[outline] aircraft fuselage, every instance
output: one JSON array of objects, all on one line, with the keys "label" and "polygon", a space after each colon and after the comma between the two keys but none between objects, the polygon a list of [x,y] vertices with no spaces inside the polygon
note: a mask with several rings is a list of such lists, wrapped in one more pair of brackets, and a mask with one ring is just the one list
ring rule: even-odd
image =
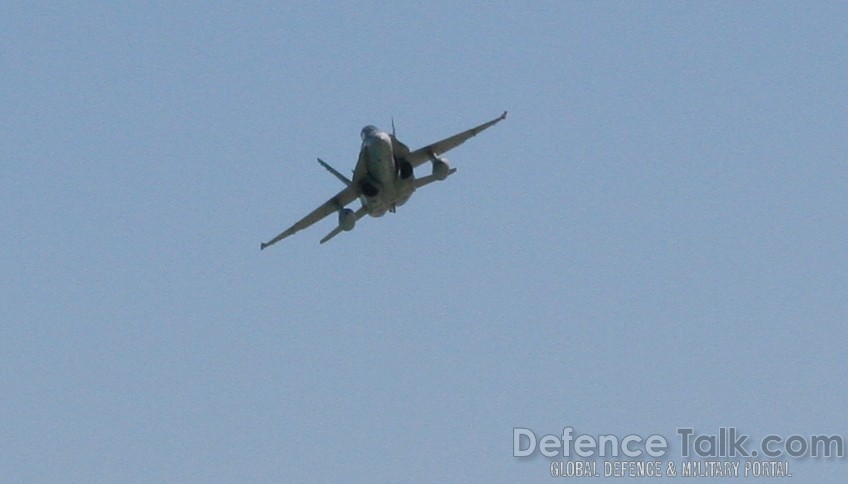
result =
[{"label": "aircraft fuselage", "polygon": [[362,183],[370,183],[378,192],[373,196],[363,194],[360,198],[363,204],[368,210],[368,214],[373,217],[379,217],[401,205],[409,199],[414,190],[413,176],[403,180],[399,175],[397,161],[394,156],[390,134],[374,129],[369,131],[366,127],[363,131],[363,140],[361,151],[365,158],[367,173],[366,179]]}]

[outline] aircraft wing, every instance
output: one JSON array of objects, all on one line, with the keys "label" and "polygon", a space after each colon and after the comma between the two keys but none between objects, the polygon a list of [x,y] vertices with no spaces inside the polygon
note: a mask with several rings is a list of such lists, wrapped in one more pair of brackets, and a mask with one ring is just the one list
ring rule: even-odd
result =
[{"label": "aircraft wing", "polygon": [[414,168],[430,160],[433,156],[437,156],[446,152],[456,147],[502,120],[506,118],[507,112],[505,111],[501,116],[478,126],[437,142],[408,153],[405,158]]},{"label": "aircraft wing", "polygon": [[359,189],[352,184],[340,192],[290,227],[269,241],[261,244],[260,248],[263,249],[278,242],[283,239],[321,220],[331,214],[338,211],[359,197]]}]

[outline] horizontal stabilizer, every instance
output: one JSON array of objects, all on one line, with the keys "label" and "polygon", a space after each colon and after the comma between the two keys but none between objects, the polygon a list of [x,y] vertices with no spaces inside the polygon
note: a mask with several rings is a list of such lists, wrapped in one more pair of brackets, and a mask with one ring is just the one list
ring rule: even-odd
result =
[{"label": "horizontal stabilizer", "polygon": [[348,186],[352,185],[352,181],[346,177],[329,165],[319,158],[318,159],[318,163],[322,166],[332,174]]},{"label": "horizontal stabilizer", "polygon": [[[320,245],[326,242],[334,237],[344,230],[340,224],[329,233],[325,237],[320,240]],[[354,213],[355,219],[353,220],[357,221],[359,220],[368,213],[366,206],[362,206]]]},{"label": "horizontal stabilizer", "polygon": [[320,240],[320,244],[323,244],[337,235],[343,230],[341,226],[337,226],[329,233],[323,238]]},{"label": "horizontal stabilizer", "polygon": [[[428,184],[438,180],[435,175],[431,174],[423,177],[414,179],[414,185],[416,189],[420,188]],[[448,177],[457,171],[456,167],[449,170]]]}]

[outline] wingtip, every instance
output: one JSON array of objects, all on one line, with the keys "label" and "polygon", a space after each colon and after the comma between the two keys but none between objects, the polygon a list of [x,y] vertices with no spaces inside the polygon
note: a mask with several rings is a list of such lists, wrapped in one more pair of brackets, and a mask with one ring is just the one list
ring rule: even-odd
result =
[{"label": "wingtip", "polygon": [[499,119],[501,120],[506,119],[508,111],[504,111],[500,118]]},{"label": "wingtip", "polygon": [[260,250],[263,250],[269,245],[267,244],[263,242],[264,243],[260,243]]}]

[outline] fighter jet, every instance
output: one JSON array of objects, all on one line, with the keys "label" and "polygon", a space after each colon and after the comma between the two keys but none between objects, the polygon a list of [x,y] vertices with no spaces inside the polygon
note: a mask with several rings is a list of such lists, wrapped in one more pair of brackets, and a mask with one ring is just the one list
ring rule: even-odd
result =
[{"label": "fighter jet", "polygon": [[[442,181],[456,172],[442,155],[504,119],[507,114],[506,110],[501,116],[470,129],[413,151],[396,138],[393,125],[391,135],[371,125],[364,127],[361,132],[362,142],[358,160],[351,180],[319,158],[318,163],[345,184],[345,188],[299,221],[269,241],[260,244],[260,249],[264,249],[297,232],[310,226],[334,212],[338,213],[338,225],[319,242],[323,244],[343,231],[350,231],[363,216],[381,217],[388,212],[393,212],[409,199],[415,190],[436,181]],[[432,164],[432,173],[416,179],[414,169],[428,161]],[[358,198],[362,205],[356,210],[345,207]]]}]

